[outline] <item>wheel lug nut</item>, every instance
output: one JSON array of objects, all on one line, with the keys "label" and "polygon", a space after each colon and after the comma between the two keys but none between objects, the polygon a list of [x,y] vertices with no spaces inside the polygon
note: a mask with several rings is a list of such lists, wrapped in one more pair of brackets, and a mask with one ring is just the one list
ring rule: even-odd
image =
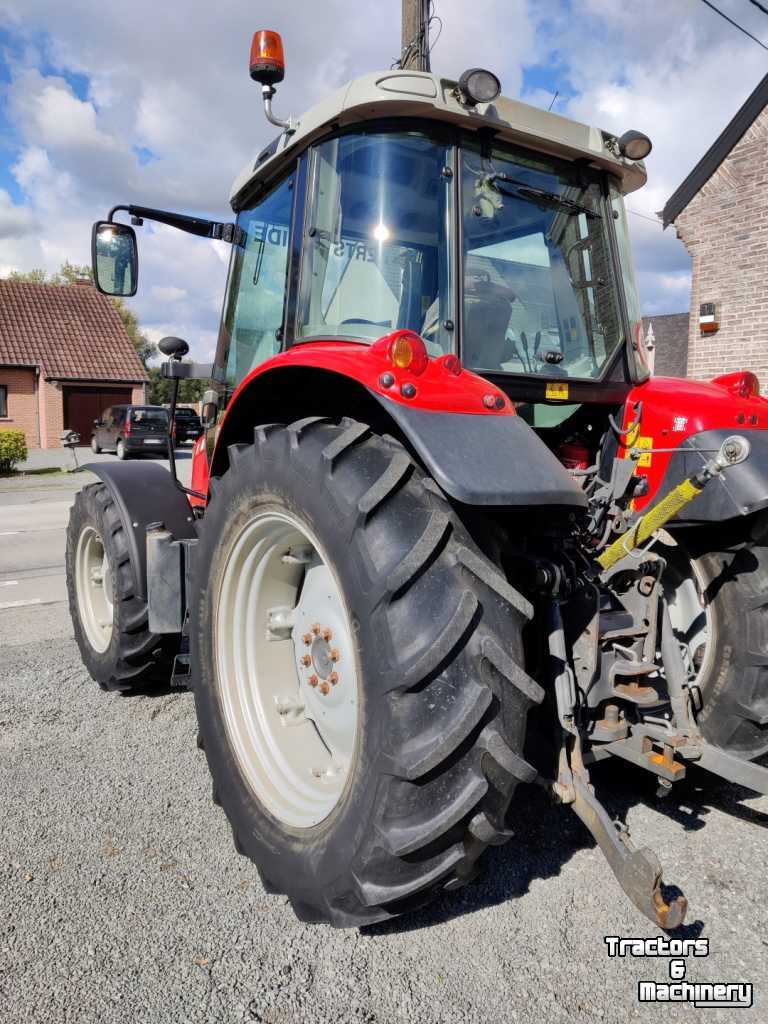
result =
[{"label": "wheel lug nut", "polygon": [[337,671],[332,671],[330,674],[329,679],[332,685],[336,685],[338,681],[339,677]]},{"label": "wheel lug nut", "polygon": [[307,633],[303,635],[303,643],[307,646],[311,645],[312,641],[312,633]]},{"label": "wheel lug nut", "polygon": [[327,681],[323,681],[320,685],[319,690],[322,695],[327,695],[330,691],[330,686]]},{"label": "wheel lug nut", "polygon": [[310,655],[305,655],[301,658],[301,662],[304,667],[309,667],[311,664],[311,659]]},{"label": "wheel lug nut", "polygon": [[314,674],[309,677],[308,683],[313,687],[317,687],[319,681],[317,675]]},{"label": "wheel lug nut", "polygon": [[322,636],[325,641],[330,641],[332,637],[332,632],[330,628],[325,628],[322,632]]},{"label": "wheel lug nut", "polygon": [[321,627],[319,623],[314,623],[311,628],[313,634],[318,635],[319,635],[321,631]]},{"label": "wheel lug nut", "polygon": [[335,648],[330,651],[330,657],[333,662],[338,662],[340,659],[339,650]]}]

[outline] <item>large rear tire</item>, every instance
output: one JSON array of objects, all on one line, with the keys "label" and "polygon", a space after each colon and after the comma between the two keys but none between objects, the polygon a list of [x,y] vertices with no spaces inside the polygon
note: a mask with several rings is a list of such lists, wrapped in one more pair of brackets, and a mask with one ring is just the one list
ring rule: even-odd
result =
[{"label": "large rear tire", "polygon": [[[398,443],[372,434],[363,423],[310,420],[256,428],[254,444],[230,448],[230,469],[218,483],[204,518],[190,621],[194,691],[202,744],[211,770],[214,796],[230,820],[237,848],[257,864],[267,891],[287,894],[300,919],[355,927],[393,917],[473,878],[485,847],[508,840],[507,810],[517,782],[532,782],[536,772],[522,757],[527,711],[544,694],[522,668],[521,631],[531,608],[477,548],[449,504]],[[327,803],[312,798],[314,782],[328,772]],[[320,642],[327,634],[338,647],[333,653]]]},{"label": "large rear tire", "polygon": [[179,638],[173,635],[156,636],[149,631],[147,603],[140,597],[130,558],[125,528],[113,498],[105,484],[97,483],[86,487],[77,494],[71,511],[67,530],[66,563],[69,606],[76,641],[89,674],[103,689],[123,691],[146,687],[149,682],[170,681],[173,655],[178,652]]},{"label": "large rear tire", "polygon": [[674,628],[689,655],[692,681],[699,689],[702,705],[696,717],[704,737],[716,746],[750,760],[768,752],[768,515],[763,513],[749,519],[723,525],[716,530],[678,530],[675,534],[676,546],[660,548],[668,564],[664,582]]}]

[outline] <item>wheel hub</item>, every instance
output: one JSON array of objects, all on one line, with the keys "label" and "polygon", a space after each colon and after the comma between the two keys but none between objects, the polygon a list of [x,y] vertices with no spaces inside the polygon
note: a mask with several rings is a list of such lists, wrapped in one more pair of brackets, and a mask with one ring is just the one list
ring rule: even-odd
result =
[{"label": "wheel hub", "polygon": [[345,787],[355,748],[358,706],[356,662],[352,631],[340,587],[317,541],[298,519],[282,509],[258,513],[243,527],[228,556],[217,601],[216,646],[217,679],[228,732],[247,782],[274,816],[293,827],[311,827],[324,819],[336,806]]}]

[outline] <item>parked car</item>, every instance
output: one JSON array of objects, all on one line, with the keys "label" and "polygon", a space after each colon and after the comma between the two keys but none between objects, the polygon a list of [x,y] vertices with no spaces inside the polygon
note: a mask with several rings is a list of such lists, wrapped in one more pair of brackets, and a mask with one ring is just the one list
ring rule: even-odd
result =
[{"label": "parked car", "polygon": [[95,420],[91,442],[92,451],[97,454],[104,450],[115,451],[119,459],[125,459],[137,453],[157,451],[161,454],[166,454],[170,424],[170,418],[167,410],[160,406],[118,405],[107,408],[99,419]]},{"label": "parked car", "polygon": [[187,441],[195,441],[203,433],[203,429],[201,421],[194,409],[186,407],[177,407],[175,423],[176,431],[175,439],[177,444],[181,444]]}]

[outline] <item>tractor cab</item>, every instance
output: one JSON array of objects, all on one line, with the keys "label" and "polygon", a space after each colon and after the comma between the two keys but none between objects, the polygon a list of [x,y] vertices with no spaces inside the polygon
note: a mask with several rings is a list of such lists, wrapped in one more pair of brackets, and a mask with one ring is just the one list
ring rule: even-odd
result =
[{"label": "tractor cab", "polygon": [[[236,181],[231,197],[243,243],[234,249],[217,360],[219,371],[232,388],[264,361],[293,346],[320,341],[344,341],[369,346],[392,331],[408,330],[420,336],[430,357],[455,354],[464,366],[494,381],[514,402],[533,403],[527,415],[547,421],[547,414],[533,411],[539,403],[621,402],[629,389],[648,374],[641,348],[638,305],[622,194],[645,183],[643,163],[631,159],[622,140],[498,95],[480,102],[467,93],[467,87],[428,73],[392,72],[361,77],[297,122],[285,122],[285,131]],[[628,133],[632,152],[648,152],[651,143],[638,133]],[[496,82],[488,72],[472,73]]]}]

